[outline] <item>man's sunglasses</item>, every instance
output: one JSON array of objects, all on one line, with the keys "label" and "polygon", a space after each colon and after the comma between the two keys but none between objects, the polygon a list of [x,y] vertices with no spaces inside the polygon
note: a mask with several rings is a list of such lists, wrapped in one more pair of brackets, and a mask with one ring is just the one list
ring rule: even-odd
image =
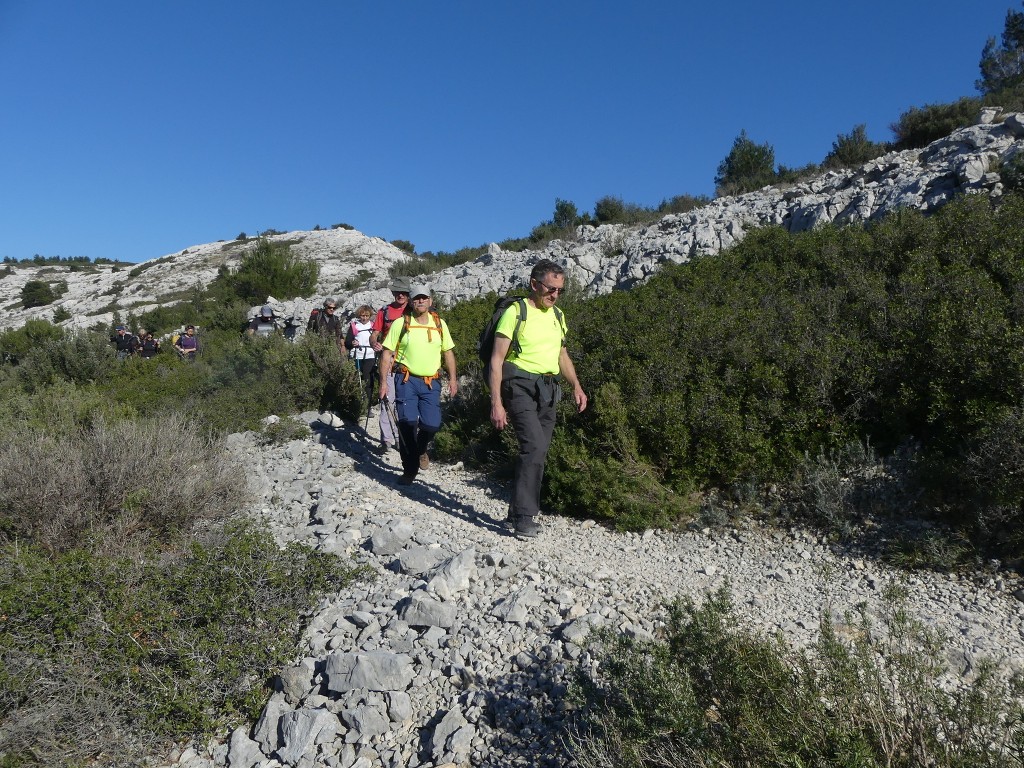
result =
[{"label": "man's sunglasses", "polygon": [[336,306],[330,305],[326,306],[325,305],[325,310],[335,310],[336,308]]},{"label": "man's sunglasses", "polygon": [[538,284],[542,286],[546,295],[559,295],[566,289],[563,287],[555,287],[549,286],[545,283],[539,280],[535,280]]}]

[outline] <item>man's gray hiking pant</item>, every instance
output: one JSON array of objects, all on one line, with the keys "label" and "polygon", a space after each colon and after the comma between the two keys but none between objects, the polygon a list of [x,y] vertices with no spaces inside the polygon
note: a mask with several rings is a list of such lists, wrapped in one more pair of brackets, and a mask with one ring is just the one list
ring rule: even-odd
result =
[{"label": "man's gray hiking pant", "polygon": [[551,441],[556,418],[556,404],[562,393],[556,376],[534,376],[521,373],[513,377],[503,380],[501,391],[503,403],[510,422],[514,427],[519,446],[519,454],[515,467],[514,487],[510,504],[509,519],[534,518],[539,512],[541,487],[543,479],[546,456]]}]

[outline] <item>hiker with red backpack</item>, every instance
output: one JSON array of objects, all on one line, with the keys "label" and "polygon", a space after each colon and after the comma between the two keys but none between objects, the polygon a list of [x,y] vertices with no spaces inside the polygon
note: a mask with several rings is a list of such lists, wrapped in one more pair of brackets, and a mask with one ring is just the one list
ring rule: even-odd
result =
[{"label": "hiker with red backpack", "polygon": [[[394,300],[380,309],[374,318],[370,339],[371,347],[379,357],[384,348],[381,343],[386,337],[391,326],[396,319],[402,316],[409,304],[410,281],[403,277],[393,279],[390,287]],[[398,437],[388,416],[386,408],[381,408],[379,420],[381,439],[381,451],[386,453],[389,448],[398,447]],[[395,398],[393,383],[389,378],[381,376],[381,392],[387,386],[387,400],[393,403]]]},{"label": "hiker with red backpack", "polygon": [[[447,325],[433,309],[428,285],[420,283],[410,286],[411,301],[403,315],[392,324],[383,344],[380,365],[381,377],[380,396],[382,400],[388,398],[389,386],[393,386],[403,471],[399,484],[411,485],[419,470],[430,467],[426,448],[441,425],[440,395],[442,386],[440,378],[442,361],[447,372],[449,392],[453,398],[457,393],[458,387],[454,346]],[[381,410],[387,414],[390,403],[389,399]]]}]

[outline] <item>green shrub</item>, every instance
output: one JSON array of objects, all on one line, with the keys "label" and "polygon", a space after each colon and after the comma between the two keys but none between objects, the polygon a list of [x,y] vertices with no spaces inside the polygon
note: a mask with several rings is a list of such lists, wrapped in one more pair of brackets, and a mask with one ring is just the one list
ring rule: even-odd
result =
[{"label": "green shrub", "polygon": [[81,384],[101,380],[109,374],[115,357],[114,347],[104,335],[91,332],[75,332],[58,339],[50,338],[35,344],[19,359],[17,375],[25,391],[33,392],[61,380]]},{"label": "green shrub", "polygon": [[211,287],[212,292],[224,292],[233,297],[254,304],[264,302],[269,295],[281,299],[310,296],[315,291],[318,275],[317,262],[301,260],[292,255],[289,247],[274,243],[261,236],[242,259],[238,269],[233,272],[224,270],[219,273]]},{"label": "green shrub", "polygon": [[744,129],[736,138],[729,153],[718,166],[715,182],[717,196],[736,195],[759,189],[776,181],[774,148],[769,144],[757,144],[751,140]]},{"label": "green shrub", "polygon": [[901,114],[898,120],[890,126],[895,138],[894,148],[898,150],[921,148],[957,129],[975,124],[978,118],[983,102],[979,97],[964,97],[952,103],[930,104],[920,107],[913,107]]},{"label": "green shrub", "polygon": [[52,318],[52,323],[60,323],[65,321],[71,319],[72,315],[65,307],[61,306],[55,309]]},{"label": "green shrub", "polygon": [[118,764],[136,764],[167,746],[254,718],[267,694],[267,680],[293,656],[300,629],[297,619],[323,592],[338,590],[356,574],[332,555],[319,554],[295,543],[280,551],[270,535],[246,526],[233,526],[216,542],[192,545],[182,558],[170,558],[155,551],[140,559],[112,559],[75,551],[57,555],[24,545],[0,548],[0,675],[0,754],[22,766],[85,765],[98,754],[117,755]]},{"label": "green shrub", "polygon": [[888,152],[890,148],[888,144],[874,142],[867,138],[866,125],[860,124],[855,126],[849,134],[839,134],[833,143],[832,149],[826,157],[822,164],[825,169],[856,168]]},{"label": "green shrub", "polygon": [[262,428],[260,435],[260,439],[263,444],[280,445],[294,440],[308,438],[311,433],[309,426],[294,419],[286,417],[274,422],[269,423]]},{"label": "green shrub", "polygon": [[604,633],[599,640],[597,675],[579,675],[576,697],[585,705],[581,725],[569,742],[582,768],[643,768],[654,765],[701,768],[713,766],[878,766],[958,768],[1020,766],[1023,738],[1020,696],[1024,689],[1020,676],[999,676],[992,662],[981,661],[976,679],[951,691],[943,684],[945,651],[941,637],[906,612],[906,594],[891,588],[887,590],[879,627],[864,612],[844,618],[841,627],[825,612],[819,641],[811,651],[791,651],[779,641],[741,629],[725,587],[698,606],[687,598],[671,605],[663,642],[644,642]]},{"label": "green shrub", "polygon": [[400,239],[396,239],[388,242],[396,247],[405,252],[411,255],[416,255],[416,250],[415,245],[409,241]]},{"label": "green shrub", "polygon": [[389,268],[389,276],[394,277],[414,277],[431,274],[453,266],[474,260],[487,251],[487,246],[483,245],[475,248],[464,248],[454,253],[442,252],[426,252],[418,256],[393,263]]},{"label": "green shrub", "polygon": [[712,200],[706,195],[695,196],[687,194],[682,195],[678,195],[662,201],[656,210],[657,215],[678,214],[685,213],[698,208],[708,205]]},{"label": "green shrub", "polygon": [[58,296],[48,283],[36,280],[26,281],[20,292],[21,303],[24,308],[29,308],[48,305],[56,300]]},{"label": "green shrub", "polygon": [[61,339],[63,335],[62,329],[45,320],[28,320],[23,327],[8,329],[0,332],[0,360],[5,363],[17,363],[26,357],[31,350],[47,342]]}]

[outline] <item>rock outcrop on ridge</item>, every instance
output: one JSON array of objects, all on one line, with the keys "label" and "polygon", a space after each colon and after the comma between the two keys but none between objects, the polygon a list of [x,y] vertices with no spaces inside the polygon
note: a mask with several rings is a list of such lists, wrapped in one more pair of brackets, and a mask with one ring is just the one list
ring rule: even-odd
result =
[{"label": "rock outcrop on ridge", "polygon": [[[775,224],[795,233],[830,222],[842,225],[871,221],[902,207],[932,212],[962,193],[1000,196],[1004,189],[997,169],[1024,151],[1024,114],[1013,113],[996,122],[997,110],[985,109],[978,125],[960,129],[920,150],[894,151],[854,169],[833,171],[789,187],[771,187],[736,197],[723,197],[686,214],[670,215],[645,226],[608,225],[578,227],[573,240],[556,240],[541,250],[506,251],[494,244],[477,260],[440,271],[428,277],[435,294],[448,305],[493,291],[499,294],[521,286],[529,265],[546,256],[566,264],[570,276],[591,296],[626,289],[644,280],[666,264],[685,262],[698,255],[714,254],[738,242],[752,228]],[[18,266],[0,281],[0,328],[22,325],[27,318],[51,318],[59,306],[72,315],[64,324],[77,328],[110,323],[116,309],[122,317],[186,299],[190,291],[211,281],[221,264],[237,265],[248,244],[240,240],[191,246],[181,252],[146,261],[130,270],[108,266],[77,272],[66,266]],[[335,296],[348,311],[364,303],[377,307],[391,299],[387,289],[389,268],[409,255],[389,243],[351,229],[288,232],[271,236],[272,241],[291,244],[296,255],[317,261],[321,272],[315,296],[276,304],[279,315],[303,318],[327,296]],[[53,305],[25,310],[20,307],[20,290],[28,280],[66,281],[68,291]]]}]

